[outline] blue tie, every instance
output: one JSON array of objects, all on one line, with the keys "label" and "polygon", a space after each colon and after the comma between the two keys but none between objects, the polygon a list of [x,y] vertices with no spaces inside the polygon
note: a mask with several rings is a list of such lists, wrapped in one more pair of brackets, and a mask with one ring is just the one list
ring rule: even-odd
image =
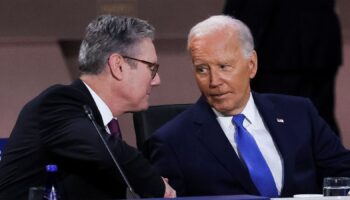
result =
[{"label": "blue tie", "polygon": [[271,172],[257,145],[254,139],[251,135],[243,126],[243,122],[245,118],[244,114],[239,114],[232,117],[232,123],[236,125],[236,130],[235,139],[240,157],[244,162],[250,174],[252,180],[262,196],[271,197],[278,197],[278,192]]}]

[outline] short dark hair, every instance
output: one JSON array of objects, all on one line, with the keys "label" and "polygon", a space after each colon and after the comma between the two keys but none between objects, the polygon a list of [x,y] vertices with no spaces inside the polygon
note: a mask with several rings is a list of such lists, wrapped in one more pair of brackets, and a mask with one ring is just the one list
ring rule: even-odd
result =
[{"label": "short dark hair", "polygon": [[154,34],[155,30],[153,26],[148,23],[147,21],[132,17],[123,16],[101,15],[94,20],[87,26],[85,38],[84,38],[80,47],[79,56],[79,69],[82,73],[91,74],[98,74],[103,71],[108,58],[113,53],[118,53],[122,55],[130,55],[134,54],[133,49],[134,45],[138,43],[141,40],[147,38],[154,39]]}]

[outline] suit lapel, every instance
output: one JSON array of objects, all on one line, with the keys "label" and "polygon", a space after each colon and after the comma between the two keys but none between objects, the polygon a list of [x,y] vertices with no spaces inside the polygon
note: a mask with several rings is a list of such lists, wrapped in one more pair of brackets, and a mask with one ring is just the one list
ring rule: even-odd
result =
[{"label": "suit lapel", "polygon": [[259,194],[253,183],[250,178],[249,172],[247,170],[243,165],[237,155],[218,123],[215,115],[203,97],[197,102],[197,106],[194,112],[194,118],[195,123],[199,125],[198,130],[194,133],[197,137],[207,148],[214,156],[223,167],[231,174],[233,178],[238,180],[247,193],[252,194]]},{"label": "suit lapel", "polygon": [[290,153],[290,149],[294,149],[293,148],[292,138],[289,138],[289,122],[287,119],[287,115],[283,113],[278,111],[278,110],[268,98],[264,98],[263,94],[253,93],[254,100],[256,105],[263,120],[269,131],[280,154],[282,161],[283,170],[282,171],[283,175],[282,184],[282,190],[281,195],[289,192],[285,189],[293,188],[289,186],[292,182],[292,176],[293,172],[292,172],[294,160],[295,160],[294,156]]},{"label": "suit lapel", "polygon": [[[71,86],[76,89],[78,90],[86,96],[86,98],[81,101],[85,101],[85,104],[89,106],[92,110],[94,117],[97,123],[98,124],[102,127],[104,127],[102,117],[98,109],[96,104],[93,99],[93,98],[90,93],[88,89],[83,82],[79,79],[78,79],[74,81]],[[82,109],[83,107],[85,105],[82,105]]]}]

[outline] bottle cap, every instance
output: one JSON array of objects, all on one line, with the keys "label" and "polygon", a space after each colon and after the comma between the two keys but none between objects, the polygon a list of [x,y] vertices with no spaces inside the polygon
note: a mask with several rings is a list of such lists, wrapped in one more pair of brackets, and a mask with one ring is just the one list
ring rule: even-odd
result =
[{"label": "bottle cap", "polygon": [[46,165],[46,171],[49,172],[57,172],[58,168],[57,165],[53,164],[48,164],[50,165]]}]

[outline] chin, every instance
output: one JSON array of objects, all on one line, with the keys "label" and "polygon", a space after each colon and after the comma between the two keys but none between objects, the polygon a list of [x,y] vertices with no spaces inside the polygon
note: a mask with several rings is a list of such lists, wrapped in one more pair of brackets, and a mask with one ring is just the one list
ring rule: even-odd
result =
[{"label": "chin", "polygon": [[226,105],[223,103],[214,103],[210,105],[217,111],[224,115],[231,115],[232,110],[230,106]]},{"label": "chin", "polygon": [[148,103],[144,103],[139,106],[139,111],[144,111],[148,109],[149,107],[149,103],[147,102]]},{"label": "chin", "polygon": [[229,113],[229,112],[226,108],[218,107],[214,107],[216,111],[217,111],[224,115],[228,115]]},{"label": "chin", "polygon": [[131,109],[126,113],[131,113],[143,111],[147,110],[149,106],[148,102],[147,104],[137,104],[139,105],[133,104],[135,105],[131,106]]}]

